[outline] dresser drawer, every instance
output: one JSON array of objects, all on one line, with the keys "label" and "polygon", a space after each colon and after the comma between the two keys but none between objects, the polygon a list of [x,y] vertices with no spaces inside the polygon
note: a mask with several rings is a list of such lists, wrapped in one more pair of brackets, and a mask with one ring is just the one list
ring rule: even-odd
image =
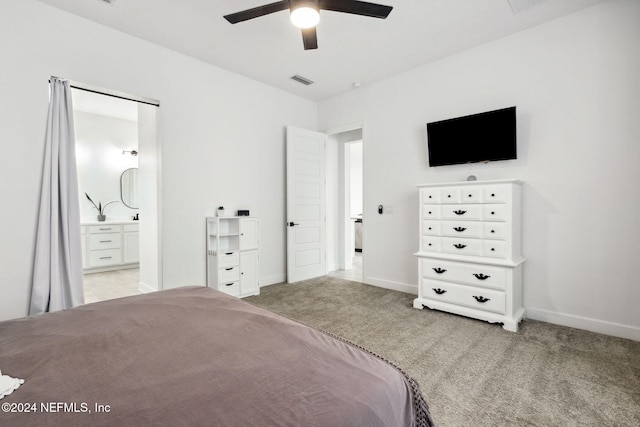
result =
[{"label": "dresser drawer", "polygon": [[465,263],[433,259],[423,258],[420,265],[422,278],[433,279],[466,284],[483,287],[487,287],[502,290],[506,289],[507,274],[504,268],[497,267],[480,264]]},{"label": "dresser drawer", "polygon": [[121,233],[101,233],[99,234],[89,234],[89,246],[90,250],[116,249],[121,247]]},{"label": "dresser drawer", "polygon": [[483,203],[507,203],[509,196],[511,187],[508,185],[487,185],[482,188],[483,195],[482,196]]},{"label": "dresser drawer", "polygon": [[481,223],[477,222],[463,221],[441,221],[441,230],[440,235],[444,236],[459,237],[463,237],[480,238],[482,235],[482,230]]},{"label": "dresser drawer", "polygon": [[441,206],[435,205],[423,205],[422,208],[422,215],[423,219],[440,219],[441,215]]},{"label": "dresser drawer", "polygon": [[218,267],[222,268],[223,267],[230,267],[239,265],[239,256],[238,252],[229,252],[225,253],[217,254],[218,258]]},{"label": "dresser drawer", "polygon": [[470,220],[481,220],[483,213],[482,209],[482,205],[472,205],[461,204],[457,205],[441,205],[441,218],[447,220],[461,220],[465,221]]},{"label": "dresser drawer", "polygon": [[482,189],[478,187],[469,187],[465,188],[460,188],[460,202],[469,204],[472,203],[480,203],[482,200]]},{"label": "dresser drawer", "polygon": [[236,282],[221,283],[218,288],[219,291],[223,292],[232,296],[239,297],[240,293],[240,289],[239,282],[235,281]]},{"label": "dresser drawer", "polygon": [[504,258],[506,253],[506,247],[505,242],[496,240],[494,241],[483,241],[483,255],[489,257],[500,258]]},{"label": "dresser drawer", "polygon": [[499,240],[506,240],[506,228],[505,223],[501,222],[484,222],[483,225],[483,229],[482,236],[484,239]]},{"label": "dresser drawer", "polygon": [[460,188],[456,187],[446,187],[441,189],[441,203],[460,203]]},{"label": "dresser drawer", "polygon": [[421,240],[422,246],[420,251],[435,252],[441,252],[441,238],[432,236],[423,236]]},{"label": "dresser drawer", "polygon": [[505,292],[501,291],[458,284],[428,279],[421,279],[421,292],[424,298],[441,301],[449,303],[497,313],[504,314],[506,310],[506,303]]},{"label": "dresser drawer", "polygon": [[502,204],[495,204],[493,205],[483,205],[483,211],[482,218],[487,221],[506,221],[506,206]]},{"label": "dresser drawer", "polygon": [[425,235],[431,235],[435,236],[440,235],[441,225],[441,221],[426,220],[422,222],[422,234]]},{"label": "dresser drawer", "polygon": [[103,250],[93,250],[89,251],[89,267],[100,267],[121,264],[122,262],[122,253],[120,249],[107,249]]},{"label": "dresser drawer", "polygon": [[232,267],[226,267],[218,269],[218,283],[232,282],[239,280],[240,276],[239,271],[239,266],[234,266]]},{"label": "dresser drawer", "polygon": [[482,255],[483,248],[482,245],[482,241],[477,239],[454,238],[442,237],[440,249],[443,252],[459,255],[478,256]]},{"label": "dresser drawer", "polygon": [[93,234],[96,233],[119,233],[123,230],[121,225],[98,225],[96,226],[89,226],[89,233]]},{"label": "dresser drawer", "polygon": [[421,188],[422,203],[425,204],[436,204],[440,203],[440,189],[435,188],[423,188],[422,190]]}]

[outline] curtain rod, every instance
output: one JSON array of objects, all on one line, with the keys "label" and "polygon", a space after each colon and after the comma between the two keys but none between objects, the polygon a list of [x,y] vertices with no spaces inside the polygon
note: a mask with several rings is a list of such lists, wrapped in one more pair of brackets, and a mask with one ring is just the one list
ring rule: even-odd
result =
[{"label": "curtain rod", "polygon": [[[126,100],[159,107],[160,105],[160,101],[153,99],[129,94],[109,89],[102,88],[95,86],[93,86],[86,84],[68,80],[71,88],[72,88],[89,92]],[[51,81],[49,78],[49,84]]]}]

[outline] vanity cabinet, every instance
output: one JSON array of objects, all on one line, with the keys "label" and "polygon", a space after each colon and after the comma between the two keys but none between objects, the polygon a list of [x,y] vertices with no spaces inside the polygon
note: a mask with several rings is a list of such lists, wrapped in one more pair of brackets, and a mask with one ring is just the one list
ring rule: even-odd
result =
[{"label": "vanity cabinet", "polygon": [[521,254],[521,182],[516,180],[498,180],[419,185],[419,251],[415,254],[418,258],[419,281],[418,296],[414,301],[414,307],[436,309],[483,320],[494,323],[502,323],[504,329],[515,332],[525,313],[522,303],[522,266],[524,259]]},{"label": "vanity cabinet", "polygon": [[139,225],[128,222],[105,222],[101,223],[86,223],[80,226],[85,235],[80,234],[83,240],[83,265],[85,273],[98,272],[137,267],[139,260]]},{"label": "vanity cabinet", "polygon": [[206,217],[207,256],[207,286],[211,287],[236,297],[243,297],[259,294],[259,219],[254,217]]}]

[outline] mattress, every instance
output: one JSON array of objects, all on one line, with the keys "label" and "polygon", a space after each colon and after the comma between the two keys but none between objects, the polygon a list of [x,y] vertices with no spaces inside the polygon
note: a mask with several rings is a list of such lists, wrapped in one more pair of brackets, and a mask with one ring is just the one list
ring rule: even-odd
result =
[{"label": "mattress", "polygon": [[212,425],[219,426],[413,426],[433,425],[427,407],[416,383],[401,370],[379,357],[344,340],[296,322],[209,288],[186,287],[91,304],[64,311],[0,322],[0,368],[3,373],[26,380],[21,387],[1,400],[0,425],[23,426],[127,425],[182,426]]}]

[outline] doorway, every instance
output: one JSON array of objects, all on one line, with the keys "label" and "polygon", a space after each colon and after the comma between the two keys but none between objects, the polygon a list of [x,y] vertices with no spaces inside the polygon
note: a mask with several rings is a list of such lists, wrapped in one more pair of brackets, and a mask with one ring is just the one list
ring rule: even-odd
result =
[{"label": "doorway", "polygon": [[[112,95],[113,91],[89,89],[72,85],[76,139],[76,155],[80,203],[84,278],[86,303],[94,302],[163,289],[161,279],[159,209],[159,175],[157,129],[157,105],[143,104],[134,97],[119,93]],[[93,202],[104,209],[105,221],[99,220]]]},{"label": "doorway", "polygon": [[363,176],[364,160],[363,125],[359,124],[333,132],[328,136],[327,149],[329,160],[327,165],[328,175],[327,204],[328,208],[328,223],[332,232],[333,241],[328,243],[329,267],[329,275],[347,280],[364,282],[364,258],[366,253],[364,234],[364,180]]}]

